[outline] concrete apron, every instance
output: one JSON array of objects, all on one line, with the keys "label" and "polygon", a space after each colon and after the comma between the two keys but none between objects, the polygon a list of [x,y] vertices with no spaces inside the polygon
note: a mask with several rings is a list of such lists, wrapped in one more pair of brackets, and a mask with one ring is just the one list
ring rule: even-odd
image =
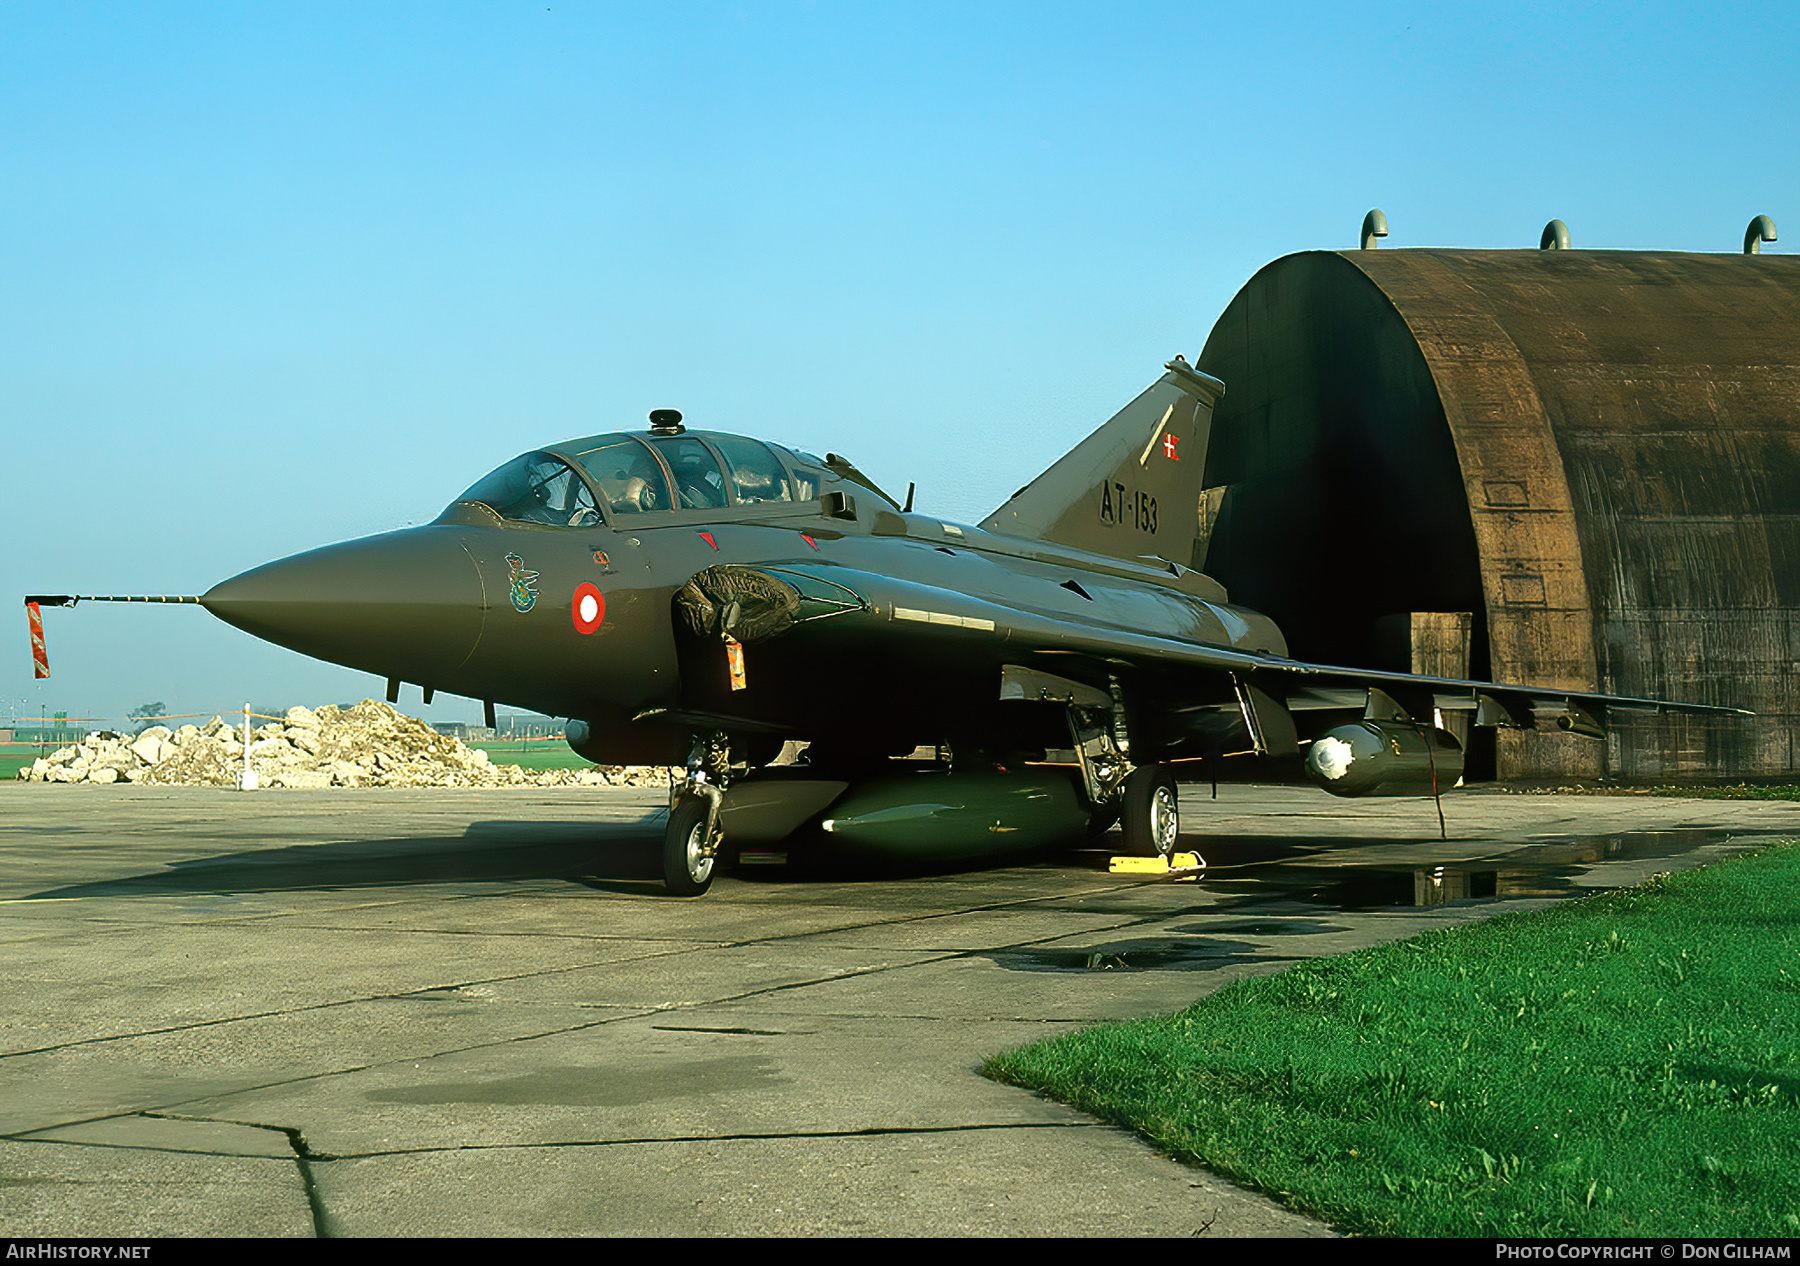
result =
[{"label": "concrete apron", "polygon": [[1104,850],[933,875],[748,867],[697,900],[666,899],[656,882],[661,797],[653,791],[590,789],[224,792],[205,788],[0,786],[0,922],[10,981],[0,1006],[0,1221],[9,1235],[1321,1235],[1329,1229],[1156,1152],[1129,1134],[979,1076],[985,1055],[1081,1025],[1177,1009],[1239,977],[1713,860],[1800,832],[1800,804],[1468,793],[1446,801],[1448,843],[1428,800],[1332,801],[1308,789],[1184,788],[1184,841],[1213,864],[1198,885],[1108,877]]}]

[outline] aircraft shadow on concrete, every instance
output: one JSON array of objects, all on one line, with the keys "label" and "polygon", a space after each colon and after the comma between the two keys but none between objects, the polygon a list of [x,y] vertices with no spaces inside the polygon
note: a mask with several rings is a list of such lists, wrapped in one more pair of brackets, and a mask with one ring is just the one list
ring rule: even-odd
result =
[{"label": "aircraft shadow on concrete", "polygon": [[[604,891],[653,895],[663,893],[661,849],[666,810],[657,810],[634,822],[491,821],[472,823],[461,835],[421,835],[280,846],[199,857],[148,873],[57,887],[29,894],[32,899],[220,894],[369,888],[454,883],[495,883],[560,880]],[[1074,854],[1017,854],[973,861],[904,863],[823,855],[799,849],[788,865],[743,867],[729,873],[753,883],[890,880],[975,872],[1052,859],[1071,865]]]},{"label": "aircraft shadow on concrete", "polygon": [[1090,949],[1063,947],[998,951],[980,955],[1003,969],[1026,972],[1070,973],[1211,970],[1242,964],[1292,961],[1294,957],[1254,942],[1198,933],[1115,940]]},{"label": "aircraft shadow on concrete", "polygon": [[[193,858],[150,873],[52,888],[31,894],[34,899],[306,891],[460,883],[496,883],[558,880],[602,891],[650,895],[662,892],[661,837],[665,811],[658,810],[632,823],[490,821],[473,823],[460,835],[425,835],[284,846]],[[1392,845],[1392,838],[1292,836],[1216,837],[1184,834],[1176,848],[1200,851],[1210,865],[1198,882],[1210,896],[1207,914],[1266,909],[1270,900],[1341,909],[1413,904],[1419,869],[1402,865],[1324,866],[1332,852]],[[742,866],[725,872],[749,883],[882,882],[984,872],[1026,865],[1103,872],[1119,838],[1115,834],[1076,848],[963,860],[906,862],[829,855],[798,845],[786,865]],[[1500,861],[1446,862],[1446,867],[1476,879],[1460,896],[1489,896],[1485,874],[1534,870],[1535,895],[1550,895],[1567,886],[1569,850],[1561,848],[1538,869],[1515,853]],[[1682,833],[1678,842],[1658,832],[1654,852],[1675,854],[1726,833],[1711,830]],[[1580,850],[1617,856],[1616,845]]]},{"label": "aircraft shadow on concrete", "polygon": [[553,879],[580,880],[599,872],[630,885],[661,884],[660,848],[663,813],[659,811],[633,823],[502,821],[474,822],[460,835],[422,835],[287,846],[200,857],[144,874],[67,886],[32,894],[35,899],[322,890],[457,883],[497,883]]},{"label": "aircraft shadow on concrete", "polygon": [[[803,832],[792,839],[785,866],[739,868],[737,877],[754,881],[826,881],[897,880],[982,872],[1027,866],[1104,873],[1123,848],[1122,836],[1116,831],[1073,844],[1042,846],[975,858],[945,859],[879,857],[834,852]],[[1212,867],[1263,867],[1306,858],[1328,849],[1393,843],[1392,838],[1244,837],[1210,836],[1198,833],[1177,838],[1175,852],[1199,851]]]}]

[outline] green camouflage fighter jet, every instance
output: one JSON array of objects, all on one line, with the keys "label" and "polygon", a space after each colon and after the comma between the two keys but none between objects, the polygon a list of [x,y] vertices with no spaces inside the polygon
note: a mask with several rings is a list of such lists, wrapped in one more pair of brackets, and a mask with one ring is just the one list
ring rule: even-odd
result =
[{"label": "green camouflage fighter jet", "polygon": [[[1309,775],[1336,794],[1432,794],[1457,782],[1463,757],[1434,712],[1468,708],[1479,725],[1534,727],[1541,712],[1566,728],[1598,736],[1606,708],[1717,709],[1295,662],[1272,620],[1229,602],[1221,585],[1181,564],[1193,551],[1212,409],[1225,386],[1177,358],[1150,388],[981,523],[970,527],[910,511],[838,455],[814,456],[737,435],[685,429],[677,411],[655,410],[647,434],[600,434],[521,455],[477,482],[430,525],[325,547],[227,579],[196,600],[223,621],[298,652],[388,678],[390,701],[403,681],[486,701],[562,716],[574,751],[599,763],[680,765],[662,848],[666,886],[676,895],[705,892],[724,848],[767,845],[803,830],[817,842],[850,850],[951,860],[1050,843],[1120,823],[1128,852],[1170,855],[1179,831],[1173,763],[1200,757],[1299,754],[1297,720],[1354,708],[1350,724],[1306,726]],[[772,764],[789,740],[808,744],[798,763]]]}]

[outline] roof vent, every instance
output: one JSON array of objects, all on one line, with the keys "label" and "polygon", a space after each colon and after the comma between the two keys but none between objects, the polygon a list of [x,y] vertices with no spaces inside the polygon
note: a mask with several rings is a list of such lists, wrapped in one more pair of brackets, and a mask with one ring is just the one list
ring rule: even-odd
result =
[{"label": "roof vent", "polygon": [[1571,248],[1570,232],[1567,225],[1559,219],[1553,219],[1545,226],[1540,239],[1539,250],[1566,250]]},{"label": "roof vent", "polygon": [[656,409],[649,412],[650,432],[655,435],[678,435],[683,433],[685,429],[682,422],[682,414],[676,409]]},{"label": "roof vent", "polygon": [[1377,239],[1388,236],[1388,227],[1384,213],[1379,209],[1371,209],[1366,215],[1362,224],[1360,239],[1360,250],[1377,250]]},{"label": "roof vent", "polygon": [[1776,229],[1771,219],[1766,215],[1759,215],[1751,220],[1745,232],[1743,247],[1743,254],[1761,254],[1761,242],[1777,240]]}]

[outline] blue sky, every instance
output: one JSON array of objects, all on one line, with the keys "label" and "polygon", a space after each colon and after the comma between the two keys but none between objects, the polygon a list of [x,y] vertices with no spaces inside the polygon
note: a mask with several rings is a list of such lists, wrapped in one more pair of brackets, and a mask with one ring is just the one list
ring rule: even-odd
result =
[{"label": "blue sky", "polygon": [[[1264,263],[1295,250],[1352,247],[1364,211],[1384,208],[1397,246],[1531,247],[1549,218],[1564,218],[1578,248],[1734,250],[1757,212],[1800,241],[1800,7],[1781,5],[974,3],[310,3],[16,4],[0,8],[0,464],[9,514],[0,596],[36,591],[191,593],[272,557],[428,519],[474,479],[518,451],[577,434],[640,426],[650,407],[680,407],[694,423],[847,454],[890,487],[917,480],[921,510],[976,519],[1132,397],[1175,351],[1193,357],[1233,293]],[[55,678],[33,684],[23,614],[0,640],[0,709],[109,715],[157,698],[183,710],[362,698],[381,683],[260,644],[193,609],[98,606],[46,613]],[[426,716],[467,720],[479,706],[442,697]]]}]

